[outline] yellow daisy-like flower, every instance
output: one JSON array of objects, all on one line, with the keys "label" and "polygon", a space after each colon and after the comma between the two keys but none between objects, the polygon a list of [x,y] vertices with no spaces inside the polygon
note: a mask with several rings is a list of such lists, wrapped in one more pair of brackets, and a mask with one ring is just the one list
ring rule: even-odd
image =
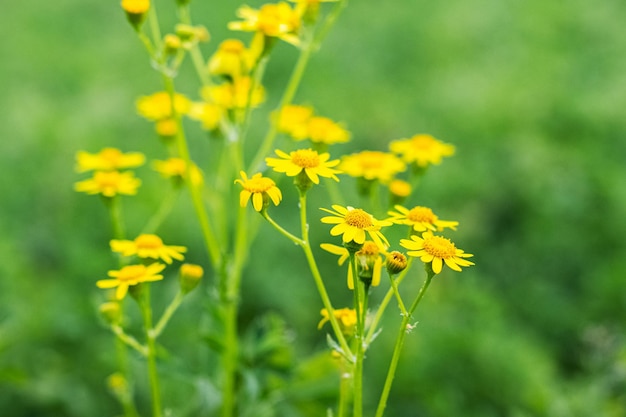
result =
[{"label": "yellow daisy-like flower", "polygon": [[364,244],[366,237],[366,231],[378,247],[384,249],[390,245],[387,240],[380,230],[383,227],[393,224],[388,221],[377,220],[370,214],[361,209],[350,207],[343,207],[339,205],[333,205],[332,207],[335,211],[322,208],[322,210],[333,215],[324,217],[320,220],[325,224],[336,224],[330,231],[331,236],[342,236],[342,242],[347,243],[353,241],[358,244]]},{"label": "yellow daisy-like flower", "polygon": [[198,103],[193,103],[188,114],[188,118],[202,122],[202,128],[206,130],[213,130],[218,127],[224,112],[222,107],[216,104],[200,102]]},{"label": "yellow daisy-like flower", "polygon": [[165,118],[155,122],[155,130],[157,134],[165,139],[171,138],[175,137],[178,132],[178,124],[176,120],[172,118]]},{"label": "yellow daisy-like flower", "polygon": [[406,198],[411,194],[412,190],[410,183],[406,181],[398,179],[393,179],[395,180],[390,181],[388,185],[389,191],[392,195],[401,198]]},{"label": "yellow daisy-like flower", "polygon": [[[172,106],[170,96],[167,92],[158,92],[151,95],[140,97],[136,103],[136,107],[139,114],[147,119],[156,121],[172,117]],[[176,93],[174,97],[174,107],[177,114],[184,115],[188,113],[191,106],[191,101],[184,95]]]},{"label": "yellow daisy-like flower", "polygon": [[[341,309],[337,309],[333,310],[333,315],[337,320],[340,327],[342,331],[345,335],[349,336],[353,335],[357,323],[356,312],[354,309],[346,308]],[[322,320],[318,323],[318,329],[322,328],[324,324],[330,321],[330,316],[327,309],[323,308],[320,312],[322,316]]]},{"label": "yellow daisy-like flower", "polygon": [[313,110],[310,106],[294,105],[288,105],[283,107],[278,116],[277,126],[280,132],[289,134],[292,137],[297,140],[301,140],[306,138],[308,134],[308,123],[313,115]]},{"label": "yellow daisy-like flower", "polygon": [[439,236],[435,236],[429,231],[423,232],[421,238],[414,235],[410,239],[401,239],[400,245],[408,250],[407,255],[414,257],[419,257],[421,261],[427,264],[431,263],[433,272],[438,275],[441,271],[444,263],[450,268],[456,271],[461,271],[461,267],[467,267],[475,264],[465,258],[471,257],[474,255],[466,253],[462,250],[457,248],[449,239]]},{"label": "yellow daisy-like flower", "polygon": [[363,151],[358,153],[350,155],[344,157],[339,168],[349,175],[355,177],[361,177],[367,180],[378,180],[382,182],[389,182],[396,174],[405,170],[406,166],[404,162],[394,155],[389,153],[377,151]]},{"label": "yellow daisy-like flower", "polygon": [[237,10],[237,16],[245,20],[242,21],[231,22],[227,25],[230,30],[252,31],[261,33],[266,36],[271,37],[276,37],[294,45],[300,44],[297,32],[300,26],[300,17],[297,11],[292,8],[287,2],[280,2],[276,4],[265,4],[258,10],[252,8],[244,5]]},{"label": "yellow daisy-like flower", "polygon": [[82,151],[77,152],[76,157],[77,164],[76,169],[77,172],[84,172],[93,170],[108,171],[141,166],[145,161],[145,155],[139,152],[123,153],[118,149],[114,148],[104,148],[99,153],[93,154],[88,152]]},{"label": "yellow daisy-like flower", "polygon": [[395,140],[390,143],[390,150],[394,153],[400,155],[405,162],[410,163],[416,162],[417,166],[424,168],[431,164],[440,164],[443,157],[452,156],[456,148],[452,145],[444,143],[427,134],[418,134],[409,139]]},{"label": "yellow daisy-like flower", "polygon": [[208,65],[209,72],[213,75],[222,75],[231,77],[233,79],[249,74],[255,62],[256,58],[255,54],[246,48],[243,42],[237,39],[227,39],[220,44],[217,50],[209,60]]},{"label": "yellow daisy-like flower", "polygon": [[91,179],[84,180],[76,183],[74,187],[75,191],[82,192],[89,194],[101,194],[106,197],[114,197],[119,194],[130,195],[135,195],[141,183],[140,179],[136,178],[132,172],[106,171],[96,171]]},{"label": "yellow daisy-like flower", "polygon": [[284,173],[288,176],[296,176],[302,172],[315,184],[319,184],[319,177],[331,178],[339,182],[337,175],[342,172],[332,168],[339,164],[340,160],[335,160],[329,161],[330,153],[324,153],[320,154],[316,151],[311,149],[303,149],[294,151],[288,154],[280,150],[275,151],[280,158],[266,158],[266,162],[268,166],[273,168],[274,171]]},{"label": "yellow daisy-like flower", "polygon": [[450,221],[440,220],[429,207],[418,206],[408,209],[400,205],[395,205],[394,207],[396,211],[389,211],[388,213],[391,217],[389,220],[395,224],[401,224],[411,226],[415,231],[422,232],[427,230],[436,231],[441,231],[447,228],[449,228],[455,231],[459,223],[456,221]]},{"label": "yellow daisy-like flower", "polygon": [[[358,262],[357,267],[357,272],[358,276],[365,278],[369,281],[371,286],[378,286],[380,282],[383,263],[382,252],[377,244],[367,239],[360,250],[355,253]],[[341,267],[349,257],[349,252],[345,247],[324,243],[319,246],[328,252],[339,256],[338,263]],[[350,290],[354,289],[354,283],[352,271],[352,266],[349,262],[348,267],[347,283]]]},{"label": "yellow daisy-like flower", "polygon": [[133,240],[119,240],[115,239],[110,241],[110,245],[113,252],[119,253],[126,257],[135,255],[142,258],[160,259],[169,264],[175,259],[181,261],[184,259],[183,253],[187,251],[187,248],[183,246],[165,246],[161,238],[153,234],[142,234]]},{"label": "yellow daisy-like flower", "polygon": [[323,143],[329,145],[337,143],[344,143],[349,141],[350,137],[350,133],[339,124],[326,117],[312,117],[309,121],[307,127],[308,136],[312,142],[319,143]]},{"label": "yellow daisy-like flower", "polygon": [[121,6],[124,11],[131,14],[141,14],[145,13],[149,10],[150,6],[150,0],[121,0]]},{"label": "yellow daisy-like flower", "polygon": [[[250,77],[246,76],[235,79],[231,82],[213,86],[206,86],[201,91],[201,95],[205,101],[218,105],[225,109],[243,109],[247,106],[252,81]],[[265,91],[263,87],[259,85],[254,90],[250,99],[250,103],[251,107],[255,107],[262,103],[265,99]]]},{"label": "yellow daisy-like flower", "polygon": [[261,173],[254,174],[251,178],[248,178],[245,172],[241,171],[240,174],[242,179],[235,180],[235,183],[239,183],[243,188],[240,194],[240,206],[245,207],[248,203],[251,197],[254,209],[259,212],[268,205],[270,200],[277,206],[282,199],[282,193],[271,178],[263,177]]},{"label": "yellow daisy-like flower", "polygon": [[[156,160],[153,163],[154,170],[160,173],[164,178],[172,178],[179,181],[184,179],[186,176],[186,164],[184,159],[180,158],[170,158],[164,161]],[[199,168],[193,163],[190,170],[192,184],[199,185],[203,183],[203,175]]]},{"label": "yellow daisy-like flower", "polygon": [[97,281],[96,285],[100,288],[105,289],[113,288],[117,287],[116,293],[116,297],[119,301],[124,298],[128,291],[129,286],[133,286],[141,283],[162,280],[164,275],[158,275],[165,267],[165,265],[158,263],[154,263],[148,266],[142,265],[134,265],[126,266],[119,270],[110,270],[107,275],[113,279],[105,279]]}]

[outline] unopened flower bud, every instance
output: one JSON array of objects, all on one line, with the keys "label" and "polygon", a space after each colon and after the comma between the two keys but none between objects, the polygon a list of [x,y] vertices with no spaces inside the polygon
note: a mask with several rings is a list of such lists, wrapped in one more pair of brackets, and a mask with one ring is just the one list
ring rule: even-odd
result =
[{"label": "unopened flower bud", "polygon": [[127,17],[129,21],[135,30],[139,30],[145,18],[150,7],[150,0],[122,0],[121,5],[122,9],[126,12]]},{"label": "unopened flower bud", "polygon": [[394,275],[399,273],[404,270],[407,266],[407,259],[405,255],[397,251],[393,251],[389,253],[386,259],[386,267],[390,275]]},{"label": "unopened flower bud", "polygon": [[180,287],[183,294],[187,294],[193,290],[199,283],[204,274],[203,268],[201,266],[194,264],[183,264],[180,268],[179,277]]},{"label": "unopened flower bud", "polygon": [[176,53],[182,46],[181,39],[177,35],[171,34],[166,34],[163,40],[164,46],[164,51],[166,55],[172,55]]},{"label": "unopened flower bud", "polygon": [[120,306],[119,302],[113,301],[103,303],[99,307],[99,311],[104,320],[109,324],[117,324],[121,321],[122,315]]},{"label": "unopened flower bud", "polygon": [[355,253],[359,251],[363,247],[363,243],[358,243],[353,240],[352,240],[348,242],[343,242],[343,246],[347,249],[349,253]]}]

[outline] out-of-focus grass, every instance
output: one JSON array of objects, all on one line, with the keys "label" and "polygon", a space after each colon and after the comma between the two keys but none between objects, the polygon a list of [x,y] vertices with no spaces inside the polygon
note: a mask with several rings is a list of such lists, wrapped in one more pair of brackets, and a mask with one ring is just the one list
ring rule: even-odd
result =
[{"label": "out-of-focus grass", "polygon": [[[442,217],[459,219],[458,245],[476,255],[476,266],[458,275],[449,272],[438,278],[418,314],[419,326],[408,339],[403,365],[392,394],[389,415],[450,416],[623,416],[626,297],[622,288],[626,269],[625,175],[626,41],[623,28],[626,4],[616,0],[601,3],[485,0],[434,2],[413,1],[372,3],[352,1],[310,66],[297,100],[313,104],[320,113],[347,122],[355,141],[340,150],[385,149],[388,141],[425,131],[457,146],[457,155],[427,174],[415,200],[433,207]],[[106,252],[108,219],[98,200],[72,192],[74,153],[79,149],[94,151],[109,145],[146,152],[152,158],[165,157],[149,125],[134,115],[134,98],[161,88],[116,2],[61,2],[4,6],[0,27],[0,109],[0,251],[0,408],[15,416],[50,415],[63,416],[114,415],[117,407],[104,388],[104,378],[113,368],[111,337],[99,323],[94,310],[100,295],[93,283],[114,265]],[[304,264],[293,247],[264,225],[245,278],[243,322],[268,310],[283,313],[296,335],[296,351],[306,354],[324,349],[324,334],[315,330],[320,304]],[[207,54],[226,33],[225,22],[231,19],[239,1],[193,3],[196,21],[206,23],[214,37]],[[267,72],[270,103],[275,101],[295,56],[293,48],[280,44]],[[391,342],[382,337],[368,354],[369,398],[379,393]],[[180,346],[174,336],[163,343],[191,355],[174,382],[205,368],[204,352]],[[172,237],[197,247],[193,256],[203,260],[192,217],[164,230]],[[175,320],[191,322],[202,313],[202,296],[198,293]],[[157,197],[149,179],[136,221]],[[350,301],[342,276],[331,285],[334,299]],[[326,227],[311,222],[315,240],[328,240]],[[288,217],[296,202],[287,198],[278,211]],[[332,273],[335,259],[320,253],[326,273]],[[171,333],[194,341],[194,326]],[[385,321],[385,331],[395,331],[395,316]],[[193,95],[193,82],[180,82],[182,90]],[[164,21],[172,4],[160,1]],[[318,194],[312,207],[330,204]],[[185,213],[184,199],[176,213]],[[150,176],[146,166],[139,173]]]}]

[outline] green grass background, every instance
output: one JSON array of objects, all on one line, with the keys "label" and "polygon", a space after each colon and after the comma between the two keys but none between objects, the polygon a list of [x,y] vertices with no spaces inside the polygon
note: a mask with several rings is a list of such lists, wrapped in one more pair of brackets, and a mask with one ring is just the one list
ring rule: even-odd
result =
[{"label": "green grass background", "polygon": [[[320,113],[345,122],[353,133],[353,142],[339,150],[386,149],[388,141],[424,132],[456,145],[458,153],[428,174],[414,200],[462,223],[454,241],[475,256],[476,265],[460,274],[448,272],[438,276],[420,309],[417,329],[409,336],[389,405],[389,416],[626,417],[626,244],[626,29],[626,3],[619,0],[602,1],[478,0],[369,2],[352,0],[320,51],[314,56],[295,101],[312,103]],[[103,381],[114,368],[112,339],[95,314],[101,295],[93,283],[114,266],[105,244],[110,236],[107,216],[98,199],[73,193],[75,151],[117,146],[126,151],[142,150],[151,158],[165,157],[148,124],[135,115],[134,98],[160,89],[160,83],[115,1],[62,0],[51,2],[6,3],[0,16],[0,306],[0,408],[2,416],[112,416],[120,412]],[[315,329],[321,304],[298,250],[263,224],[244,281],[242,326],[269,312],[283,316],[293,338],[292,349],[297,358],[325,351],[325,335]],[[211,381],[203,372],[215,365],[201,338],[206,287],[191,297],[174,319],[163,340],[171,356],[161,364],[167,390],[166,401],[176,415],[191,415],[216,395]],[[226,27],[240,1],[193,1],[194,21],[207,25],[214,40],[204,47],[206,55],[228,34]],[[164,230],[169,241],[189,244],[191,261],[204,262],[196,223],[184,198]],[[374,407],[392,346],[389,338],[380,338],[368,353],[366,406]],[[288,396],[309,416],[329,400],[333,384],[320,376],[318,383],[297,385]],[[293,47],[279,45],[266,73],[270,104],[275,103],[296,56]],[[147,182],[128,223],[140,222],[157,200],[158,181],[147,166],[139,170]],[[349,302],[349,294],[340,280],[330,284],[335,300]],[[179,84],[184,93],[195,94],[190,71],[184,70]],[[165,26],[173,24],[171,2],[158,1]],[[262,415],[301,415],[278,404]],[[293,195],[276,211],[288,216],[296,209]],[[320,242],[327,238],[326,226],[313,226],[313,238]],[[140,378],[138,399],[142,410],[147,408],[145,384]],[[320,254],[327,275],[333,272],[333,258]],[[388,317],[384,327],[393,333],[398,318]],[[320,191],[312,207],[330,204]],[[198,135],[194,147],[205,149],[206,139]],[[312,361],[304,374],[324,368]],[[317,406],[307,402],[310,396],[320,398]]]}]

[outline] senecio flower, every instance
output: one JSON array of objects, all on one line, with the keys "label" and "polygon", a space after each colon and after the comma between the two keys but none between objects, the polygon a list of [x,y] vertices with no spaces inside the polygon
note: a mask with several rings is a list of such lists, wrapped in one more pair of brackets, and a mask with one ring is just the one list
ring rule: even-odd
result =
[{"label": "senecio flower", "polygon": [[330,153],[323,153],[319,155],[317,151],[310,149],[295,150],[288,154],[280,150],[275,151],[280,158],[266,158],[266,162],[268,166],[273,168],[274,171],[284,173],[288,176],[296,176],[302,172],[315,184],[319,184],[319,177],[331,178],[338,182],[339,180],[336,175],[342,172],[332,168],[339,164],[339,160],[328,161],[330,157]]},{"label": "senecio flower", "polygon": [[287,2],[280,2],[275,4],[265,4],[258,10],[245,5],[241,7],[237,10],[237,16],[245,20],[242,21],[231,22],[227,25],[230,30],[250,31],[260,33],[268,37],[276,37],[294,45],[299,45],[299,39],[297,34],[300,24],[300,16]]},{"label": "senecio flower", "polygon": [[394,140],[390,144],[390,150],[394,153],[400,155],[403,160],[407,163],[411,163],[415,162],[419,167],[424,168],[431,164],[440,164],[443,157],[454,155],[455,150],[454,146],[449,144],[444,143],[427,134],[418,134],[409,139]]},{"label": "senecio flower", "polygon": [[116,297],[119,301],[124,298],[128,291],[129,286],[133,286],[141,283],[162,280],[164,275],[158,275],[165,267],[165,265],[158,263],[154,263],[148,266],[142,265],[134,265],[126,266],[119,270],[113,270],[108,272],[108,276],[113,279],[105,279],[97,281],[96,284],[99,288],[106,289],[117,287],[116,293]]},{"label": "senecio flower", "polygon": [[332,236],[342,235],[342,242],[348,243],[353,241],[358,244],[362,244],[365,242],[366,232],[379,247],[384,249],[390,245],[384,235],[380,231],[382,227],[389,226],[393,223],[386,221],[377,220],[370,214],[361,209],[350,207],[343,207],[339,205],[333,205],[332,207],[335,211],[322,208],[322,210],[333,215],[324,217],[320,220],[324,223],[336,225],[329,231]]},{"label": "senecio flower", "polygon": [[428,230],[435,231],[440,231],[446,228],[449,228],[455,230],[459,223],[456,221],[450,221],[440,220],[433,212],[430,208],[420,206],[416,206],[410,209],[410,210],[400,205],[395,205],[394,207],[396,211],[389,211],[388,214],[392,217],[388,219],[395,224],[402,224],[411,226],[413,230],[420,232]]},{"label": "senecio flower", "polygon": [[277,206],[282,199],[282,193],[271,178],[263,177],[261,173],[254,174],[251,178],[248,178],[245,172],[241,171],[240,174],[242,179],[235,180],[235,183],[239,183],[243,188],[240,194],[240,206],[245,207],[252,196],[252,203],[255,210],[259,212],[268,205],[270,199]]},{"label": "senecio flower", "polygon": [[310,119],[307,126],[308,136],[311,141],[315,143],[322,143],[330,145],[332,144],[348,142],[350,138],[350,133],[339,124],[326,117],[321,117],[317,116]]},{"label": "senecio flower", "polygon": [[88,194],[101,194],[105,197],[114,197],[119,194],[130,195],[135,195],[141,183],[140,179],[135,178],[133,172],[105,171],[96,171],[91,179],[84,180],[76,183],[74,189],[79,192],[84,192]]},{"label": "senecio flower", "polygon": [[[172,157],[164,161],[156,160],[153,163],[154,170],[160,173],[164,178],[172,178],[179,181],[184,179],[187,173],[185,160],[181,158],[176,158]],[[203,180],[202,172],[200,170],[193,162],[190,168],[191,180],[193,185],[198,185],[202,184]]]},{"label": "senecio flower", "polygon": [[88,152],[82,151],[77,152],[76,157],[77,164],[76,169],[77,172],[84,172],[93,170],[108,171],[117,170],[127,168],[134,168],[142,165],[145,161],[145,156],[140,152],[122,153],[119,149],[113,148],[104,148],[99,153],[93,154]]},{"label": "senecio flower", "polygon": [[382,182],[389,182],[396,174],[405,170],[406,166],[404,162],[394,155],[389,153],[377,151],[363,151],[350,155],[344,157],[339,168],[347,174],[354,177],[362,177],[367,180],[378,180]]},{"label": "senecio flower", "polygon": [[234,79],[238,78],[244,75],[249,74],[256,60],[256,56],[254,52],[246,48],[243,42],[237,39],[227,39],[222,42],[216,51],[209,60],[208,67],[210,74],[228,76]]},{"label": "senecio flower", "polygon": [[[357,323],[356,314],[356,310],[348,308],[344,308],[342,309],[334,309],[333,312],[334,317],[336,318],[341,329],[343,333],[349,336],[354,334],[355,327]],[[318,329],[321,329],[324,324],[330,321],[330,316],[327,309],[323,308],[320,312],[322,316],[322,320],[318,323]]]},{"label": "senecio flower", "polygon": [[253,82],[249,76],[235,78],[232,82],[221,83],[223,84],[203,87],[201,91],[201,95],[205,101],[216,104],[225,109],[245,109],[250,98],[250,107],[256,107],[265,100],[265,89],[260,85],[256,86],[250,95],[250,91]]},{"label": "senecio flower", "polygon": [[419,257],[421,261],[426,264],[431,263],[432,269],[435,274],[440,274],[444,262],[450,268],[456,271],[461,271],[461,267],[467,267],[475,264],[465,258],[471,257],[474,255],[466,253],[462,250],[457,248],[449,239],[439,236],[435,236],[429,231],[423,232],[421,238],[414,235],[410,239],[400,239],[400,245],[408,250],[407,255],[414,257]]},{"label": "senecio flower", "polygon": [[117,252],[126,257],[136,255],[141,258],[160,259],[171,265],[173,259],[180,260],[184,259],[183,253],[187,251],[187,248],[183,246],[165,246],[161,238],[153,234],[142,234],[133,240],[119,240],[115,239],[110,241],[110,245],[113,252]]},{"label": "senecio flower", "polygon": [[297,140],[304,140],[308,135],[308,125],[309,121],[313,116],[313,110],[310,106],[296,105],[287,105],[281,109],[278,115],[277,125],[280,132],[289,134],[293,138]]},{"label": "senecio flower", "polygon": [[[139,114],[147,119],[154,121],[170,118],[172,117],[172,106],[169,93],[164,91],[162,92],[158,92],[148,96],[144,96],[139,98],[136,103],[137,110]],[[191,101],[184,95],[177,93],[174,96],[174,106],[176,113],[183,115],[188,113],[191,106]]]}]

